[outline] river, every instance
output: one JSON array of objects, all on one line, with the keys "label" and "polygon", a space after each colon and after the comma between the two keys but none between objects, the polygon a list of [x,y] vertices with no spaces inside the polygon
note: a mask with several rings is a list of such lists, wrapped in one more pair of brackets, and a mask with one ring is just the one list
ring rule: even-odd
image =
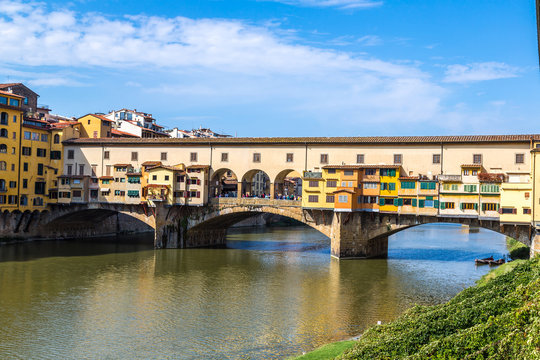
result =
[{"label": "river", "polygon": [[119,241],[52,241],[0,246],[0,358],[50,359],[277,359],[312,349],[325,343],[355,336],[378,321],[389,322],[414,304],[436,304],[447,300],[489,271],[489,267],[474,267],[474,258],[507,254],[504,236],[485,230],[473,232],[456,225],[424,225],[395,234],[389,238],[389,259],[339,261],[331,258],[328,238],[308,227],[256,228],[230,230],[226,249],[152,250],[150,237],[142,237]]}]

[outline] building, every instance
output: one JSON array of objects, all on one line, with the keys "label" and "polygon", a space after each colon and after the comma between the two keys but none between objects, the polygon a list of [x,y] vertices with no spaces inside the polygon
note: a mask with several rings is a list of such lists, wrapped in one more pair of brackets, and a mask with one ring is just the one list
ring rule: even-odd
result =
[{"label": "building", "polygon": [[114,129],[118,131],[118,134],[129,134],[136,137],[143,138],[150,138],[169,137],[169,134],[166,133],[163,126],[157,124],[156,121],[151,114],[137,111],[136,109],[132,110],[123,108],[124,109],[110,111],[109,113],[103,116],[114,122],[113,123]]},{"label": "building", "polygon": [[80,129],[81,132],[80,137],[89,138],[112,138],[112,130],[113,128],[111,120],[100,114],[88,114],[76,119],[81,124]]}]

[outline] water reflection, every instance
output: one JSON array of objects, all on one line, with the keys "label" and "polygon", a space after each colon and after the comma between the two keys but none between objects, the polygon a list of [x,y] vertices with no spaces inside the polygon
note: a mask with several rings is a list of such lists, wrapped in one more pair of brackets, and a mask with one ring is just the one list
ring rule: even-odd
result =
[{"label": "water reflection", "polygon": [[468,233],[455,226],[420,226],[390,237],[388,260],[338,261],[329,257],[329,239],[309,228],[277,228],[254,231],[236,230],[228,235],[228,249],[148,250],[148,243],[139,244],[96,242],[53,242],[29,244],[17,249],[0,247],[0,354],[2,358],[151,358],[210,359],[279,358],[335,340],[353,336],[378,321],[388,322],[414,303],[430,304],[446,300],[481,276],[488,268],[475,268],[472,259],[486,254],[498,256],[505,252],[504,237],[491,232]]}]

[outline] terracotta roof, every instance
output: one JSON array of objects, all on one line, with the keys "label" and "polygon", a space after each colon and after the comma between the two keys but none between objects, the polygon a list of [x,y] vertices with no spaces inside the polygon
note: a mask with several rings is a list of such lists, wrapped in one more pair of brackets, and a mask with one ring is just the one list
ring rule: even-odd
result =
[{"label": "terracotta roof", "polygon": [[141,176],[143,175],[139,172],[127,172],[126,175],[129,176]]},{"label": "terracotta roof", "polygon": [[129,167],[132,165],[130,164],[121,163],[119,164],[115,164],[112,166],[117,167]]},{"label": "terracotta roof", "polygon": [[211,167],[208,165],[191,165],[186,167],[189,169],[208,169]]},{"label": "terracotta roof", "polygon": [[461,167],[464,168],[482,168],[482,165],[480,164],[462,164]]},{"label": "terracotta roof", "polygon": [[151,187],[156,188],[163,187],[168,188],[169,186],[170,185],[158,184],[147,184],[146,187]]},{"label": "terracotta roof", "polygon": [[406,144],[429,143],[435,144],[448,143],[486,143],[509,142],[517,142],[528,143],[532,140],[540,140],[540,134],[525,134],[521,135],[477,135],[455,136],[399,136],[377,137],[273,137],[218,138],[140,138],[134,139],[112,138],[102,139],[88,138],[73,140],[70,142],[89,144],[170,144],[187,145],[196,143],[209,144],[258,144],[263,143],[286,144],[355,144],[359,145],[382,144]]},{"label": "terracotta roof", "polygon": [[146,161],[141,164],[143,166],[151,166],[160,165],[163,163],[160,161]]},{"label": "terracotta roof", "polygon": [[323,169],[354,169],[375,168],[379,168],[383,169],[394,168],[396,169],[401,167],[401,165],[387,165],[383,164],[379,165],[374,165],[370,164],[368,165],[365,164],[361,165],[329,165],[323,166]]},{"label": "terracotta roof", "polygon": [[104,121],[110,122],[114,122],[113,121],[107,118],[102,115],[96,114],[87,114],[77,119],[78,120],[79,120],[84,117],[89,115],[92,116],[93,116],[100,119]]},{"label": "terracotta roof", "polygon": [[399,177],[399,180],[417,180],[420,178],[417,176],[402,176],[404,177]]},{"label": "terracotta roof", "polygon": [[125,137],[134,138],[138,138],[139,136],[129,133],[115,129],[112,129],[110,134],[117,135]]},{"label": "terracotta roof", "polygon": [[339,189],[333,192],[334,193],[345,192],[353,194],[356,193],[352,190],[348,189]]},{"label": "terracotta roof", "polygon": [[104,180],[111,180],[115,178],[112,176],[102,176],[100,177],[99,178],[99,179]]},{"label": "terracotta roof", "polygon": [[156,169],[161,168],[173,171],[178,171],[182,173],[185,173],[182,169],[177,167],[165,165],[158,165],[153,167],[152,167],[148,169],[148,171]]},{"label": "terracotta roof", "polygon": [[23,99],[26,97],[22,96],[6,91],[0,90],[0,94],[2,94],[10,96],[19,98]]},{"label": "terracotta roof", "polygon": [[504,181],[505,175],[500,173],[480,173],[477,175],[480,182],[493,182],[500,183]]}]

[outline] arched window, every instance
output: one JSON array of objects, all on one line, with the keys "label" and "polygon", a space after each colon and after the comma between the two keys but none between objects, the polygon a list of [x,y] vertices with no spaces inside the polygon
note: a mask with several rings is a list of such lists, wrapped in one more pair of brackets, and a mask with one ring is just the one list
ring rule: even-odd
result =
[{"label": "arched window", "polygon": [[0,161],[0,171],[6,171],[7,169],[7,163],[4,161]]},{"label": "arched window", "polygon": [[4,144],[0,144],[0,153],[7,153],[7,145]]},{"label": "arched window", "polygon": [[6,129],[0,129],[0,137],[4,137],[7,138],[8,136],[8,130]]},{"label": "arched window", "polygon": [[55,134],[57,135],[54,135],[54,143],[57,144],[60,142],[60,138],[59,134]]},{"label": "arched window", "polygon": [[0,115],[0,124],[3,125],[8,125],[8,114],[6,112],[2,112]]},{"label": "arched window", "polygon": [[6,181],[4,179],[0,179],[0,189],[1,191],[5,191],[6,189]]}]

